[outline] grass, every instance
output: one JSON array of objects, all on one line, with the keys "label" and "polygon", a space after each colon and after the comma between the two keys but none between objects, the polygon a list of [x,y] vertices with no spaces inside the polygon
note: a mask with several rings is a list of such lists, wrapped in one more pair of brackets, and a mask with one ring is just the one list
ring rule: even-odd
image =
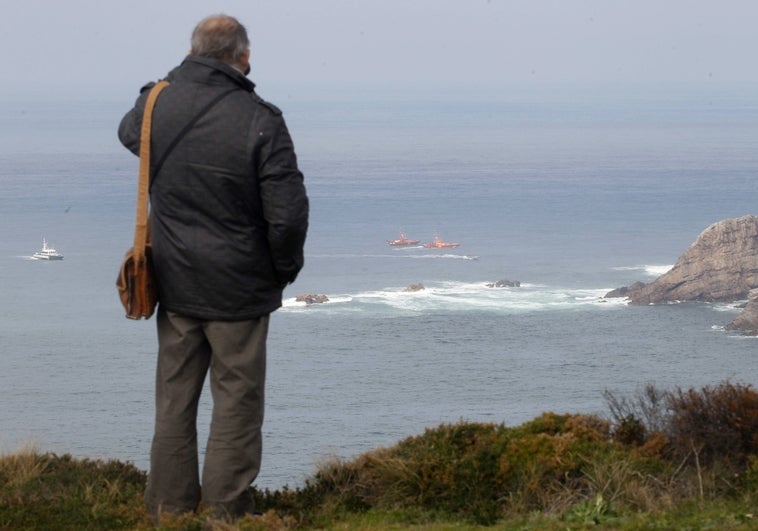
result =
[{"label": "grass", "polygon": [[141,499],[146,475],[132,466],[115,461],[106,462],[86,460],[76,460],[67,455],[39,454],[32,449],[26,449],[0,459],[0,529],[127,529],[147,525]]},{"label": "grass", "polygon": [[[663,391],[647,388],[634,398],[618,398],[607,392],[610,420],[591,415],[545,413],[516,428],[499,424],[462,422],[446,424],[351,459],[327,462],[302,487],[272,491],[251,488],[261,515],[245,518],[231,524],[213,520],[204,510],[163,520],[160,529],[275,530],[291,529],[440,530],[516,529],[521,530],[643,529],[758,529],[758,394],[749,386],[725,382],[717,386],[698,389]],[[0,458],[0,529],[147,529],[152,526],[142,500],[146,474],[126,462],[81,460],[26,448]]]}]

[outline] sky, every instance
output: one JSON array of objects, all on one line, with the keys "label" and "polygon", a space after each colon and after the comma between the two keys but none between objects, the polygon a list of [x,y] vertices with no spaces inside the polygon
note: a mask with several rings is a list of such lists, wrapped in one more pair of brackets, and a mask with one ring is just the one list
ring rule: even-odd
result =
[{"label": "sky", "polygon": [[682,84],[697,87],[743,85],[758,85],[758,70],[756,66],[758,2],[751,0],[208,0],[0,0],[0,43],[5,51],[0,96],[76,96],[133,94],[144,82],[162,77],[186,55],[193,26],[207,14],[224,13],[237,17],[248,29],[252,46],[252,79],[259,85],[306,87],[420,86],[442,91],[455,87],[554,86],[564,84],[589,85]]}]

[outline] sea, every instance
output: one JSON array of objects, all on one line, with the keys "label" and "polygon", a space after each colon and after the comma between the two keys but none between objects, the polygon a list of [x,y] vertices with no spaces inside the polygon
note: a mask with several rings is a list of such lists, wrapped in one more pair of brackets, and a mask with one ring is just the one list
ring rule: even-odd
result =
[{"label": "sea", "polygon": [[[444,424],[465,421],[520,425],[545,412],[610,415],[604,392],[631,398],[649,384],[661,389],[696,388],[728,381],[751,385],[758,383],[758,340],[723,329],[739,313],[739,304],[686,303],[636,307],[604,295],[616,287],[651,281],[669,269],[705,228],[719,220],[758,213],[758,92],[752,87],[685,86],[676,88],[522,87],[442,92],[440,88],[307,91],[284,87],[259,92],[283,109],[312,203],[305,267],[272,317],[269,340],[263,467],[255,484],[262,488],[300,487],[326,461],[352,458]],[[153,426],[153,391],[157,344],[154,321],[128,321],[116,296],[115,281],[120,262],[133,237],[138,160],[118,144],[117,123],[134,101],[136,90],[121,97],[12,99],[0,102],[0,453],[28,448],[89,459],[119,459],[147,471]],[[402,233],[423,243],[438,237],[461,245],[451,249],[393,248],[386,243]],[[211,399],[205,390],[198,423],[201,451],[208,433]],[[31,259],[44,240],[66,257],[54,263]],[[326,294],[328,303],[306,305],[295,300],[301,294]],[[501,279],[521,285],[498,288],[488,286]],[[423,284],[424,290],[408,291],[409,284]]]}]

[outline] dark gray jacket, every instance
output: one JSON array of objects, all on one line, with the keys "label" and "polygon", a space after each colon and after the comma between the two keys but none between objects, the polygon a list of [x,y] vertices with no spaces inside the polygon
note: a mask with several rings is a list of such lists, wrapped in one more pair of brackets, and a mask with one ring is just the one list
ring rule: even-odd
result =
[{"label": "dark gray jacket", "polygon": [[[154,260],[159,286],[159,300],[163,308],[186,316],[210,320],[246,320],[270,313],[281,306],[282,289],[294,280],[303,265],[303,250],[308,222],[309,203],[290,136],[280,110],[255,95],[254,86],[242,73],[219,61],[203,57],[189,56],[166,77],[170,84],[159,96],[154,110],[151,149],[153,166],[168,153],[157,174],[151,175],[150,214]],[[134,108],[124,115],[118,132],[121,143],[138,155],[142,114],[151,83],[143,88]],[[169,147],[183,128],[216,96],[232,91],[206,112],[170,151]]]}]

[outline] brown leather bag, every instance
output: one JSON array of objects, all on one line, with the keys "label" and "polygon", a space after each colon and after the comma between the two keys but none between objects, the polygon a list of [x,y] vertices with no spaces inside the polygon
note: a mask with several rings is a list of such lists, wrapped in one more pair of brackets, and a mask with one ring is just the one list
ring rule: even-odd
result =
[{"label": "brown leather bag", "polygon": [[160,81],[151,90],[148,96],[144,112],[141,132],[139,177],[134,245],[127,252],[121,265],[116,282],[119,296],[129,319],[148,319],[154,313],[158,300],[158,288],[152,262],[152,254],[148,213],[148,200],[150,161],[150,143],[152,112],[159,93],[168,85],[168,81]]}]

